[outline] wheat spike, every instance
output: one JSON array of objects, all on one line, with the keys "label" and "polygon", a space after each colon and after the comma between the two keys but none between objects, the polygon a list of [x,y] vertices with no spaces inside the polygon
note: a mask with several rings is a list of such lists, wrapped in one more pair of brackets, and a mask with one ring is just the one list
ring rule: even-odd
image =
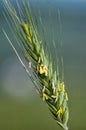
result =
[{"label": "wheat spike", "polygon": [[[4,2],[4,6],[6,10],[8,15],[6,16],[5,16],[8,23],[8,18],[11,19],[11,26],[12,24],[14,28],[14,32],[17,38],[17,41],[21,47],[22,50],[25,58],[29,66],[28,70],[25,65],[23,63],[15,49],[8,37],[5,31],[4,32],[5,35],[12,47],[26,71],[29,75],[32,81],[36,87],[39,93],[41,98],[48,104],[48,107],[57,123],[66,130],[68,130],[68,129],[67,125],[69,116],[68,103],[68,97],[67,93],[65,89],[65,85],[63,80],[59,77],[59,72],[53,68],[53,63],[50,52],[48,51],[44,48],[42,39],[39,37],[39,33],[36,25],[31,14],[30,8],[29,7],[26,1],[22,0],[22,4],[24,8],[24,12],[22,11],[22,7],[19,6],[18,1],[17,4],[18,9],[19,13],[19,16],[16,11],[16,10],[11,4],[9,0],[5,0]],[[22,15],[25,15],[26,19],[26,23],[23,19]],[[58,64],[57,65],[58,67]]]}]

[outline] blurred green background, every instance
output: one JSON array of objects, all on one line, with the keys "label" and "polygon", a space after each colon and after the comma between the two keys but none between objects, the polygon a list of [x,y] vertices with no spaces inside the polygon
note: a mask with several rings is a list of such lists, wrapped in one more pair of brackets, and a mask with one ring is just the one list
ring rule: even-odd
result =
[{"label": "blurred green background", "polygon": [[[55,21],[54,27],[56,27],[56,16],[58,8],[60,9],[61,15],[62,26],[63,38],[63,50],[64,64],[65,80],[66,86],[69,96],[69,105],[70,113],[69,126],[69,130],[86,130],[86,0],[52,0],[54,1],[48,0],[40,0],[42,1],[36,0],[32,0],[32,4],[34,8],[35,12],[35,15],[38,15],[36,11],[40,10],[43,19],[45,23],[45,25],[46,29],[50,21],[48,14],[49,7],[51,7],[51,12],[54,23]],[[41,100],[33,85],[30,81],[26,73],[23,69],[9,44],[8,44],[6,39],[2,32],[2,27],[4,28],[10,37],[14,42],[16,44],[12,34],[3,16],[3,8],[1,2],[4,0],[0,0],[0,130],[36,130],[34,129],[41,130],[61,130],[61,128],[56,124],[47,108],[46,104]]]}]

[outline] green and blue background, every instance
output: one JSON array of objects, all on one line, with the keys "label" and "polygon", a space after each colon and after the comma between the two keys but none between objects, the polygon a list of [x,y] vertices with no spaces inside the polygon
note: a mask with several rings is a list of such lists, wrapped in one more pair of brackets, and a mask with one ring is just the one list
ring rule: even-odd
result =
[{"label": "green and blue background", "polygon": [[[45,27],[48,28],[48,24],[50,21],[48,14],[49,7],[51,7],[51,12],[54,23],[54,29],[55,29],[58,24],[56,20],[56,15],[59,7],[59,9],[61,13],[61,17],[63,40],[62,38],[63,46],[64,68],[65,78],[66,90],[68,91],[69,99],[69,105],[70,115],[69,122],[68,127],[69,125],[69,130],[86,130],[86,0],[33,0],[31,2],[34,8],[36,17],[37,17],[38,13],[36,11],[40,10],[44,24]],[[61,129],[53,119],[51,114],[48,110],[48,109],[46,105],[40,98],[33,85],[30,81],[25,71],[22,67],[12,49],[9,45],[4,35],[3,36],[2,28],[4,28],[9,36],[10,36],[10,38],[13,42],[16,48],[18,47],[15,42],[13,35],[6,22],[3,16],[3,12],[2,1],[4,0],[0,0],[0,130],[55,130],[61,130]],[[15,0],[11,0],[14,4],[15,4]],[[17,49],[19,52],[21,51]]]}]

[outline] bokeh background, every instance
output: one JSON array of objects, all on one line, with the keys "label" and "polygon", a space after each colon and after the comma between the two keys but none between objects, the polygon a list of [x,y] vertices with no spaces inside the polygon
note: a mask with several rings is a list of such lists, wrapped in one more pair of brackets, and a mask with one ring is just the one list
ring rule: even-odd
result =
[{"label": "bokeh background", "polygon": [[[32,4],[34,8],[36,17],[38,15],[37,11],[40,10],[45,25],[44,25],[46,28],[50,21],[48,14],[48,11],[51,7],[51,12],[53,19],[54,22],[57,22],[56,19],[57,10],[59,9],[61,13],[62,28],[63,38],[63,50],[64,64],[65,80],[66,86],[69,96],[69,105],[70,113],[69,126],[69,130],[86,130],[86,0],[46,0],[31,0]],[[0,0],[0,130],[33,130],[37,129],[38,130],[61,130],[61,128],[56,124],[47,108],[46,104],[38,97],[40,97],[36,91],[33,85],[30,81],[25,71],[20,64],[12,49],[9,45],[4,35],[3,36],[2,28],[4,28],[10,37],[12,41],[15,41],[11,32],[3,16],[3,12],[2,1],[4,0]],[[15,5],[15,1],[10,0],[12,1]],[[14,42],[17,49],[16,43]],[[56,24],[53,25],[56,26]]]}]

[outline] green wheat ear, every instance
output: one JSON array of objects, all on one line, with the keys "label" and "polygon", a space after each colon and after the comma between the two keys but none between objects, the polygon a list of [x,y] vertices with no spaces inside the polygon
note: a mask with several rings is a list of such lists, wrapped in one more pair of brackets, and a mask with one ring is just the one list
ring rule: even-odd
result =
[{"label": "green wheat ear", "polygon": [[[7,12],[7,15],[5,15],[6,19],[9,25],[9,18],[11,21],[11,27],[13,24],[13,29],[15,36],[16,34],[17,41],[21,47],[22,50],[25,58],[29,65],[28,69],[22,61],[20,57],[9,38],[4,30],[3,31],[6,37],[19,59],[22,65],[25,69],[29,76],[32,81],[37,89],[39,93],[41,98],[48,104],[48,107],[57,123],[66,130],[68,130],[68,129],[67,125],[69,116],[68,103],[68,98],[67,93],[65,89],[65,85],[63,79],[62,81],[59,75],[59,72],[57,68],[59,68],[58,62],[55,62],[58,64],[55,66],[51,57],[52,57],[52,53],[51,55],[48,47],[49,45],[46,39],[46,34],[44,35],[43,36],[47,44],[46,45],[48,49],[47,52],[39,33],[39,32],[32,16],[31,13],[28,3],[26,1],[22,0],[22,4],[23,6],[24,7],[20,7],[18,1],[16,3],[18,4],[16,4],[18,8],[18,15],[16,9],[13,7],[9,1],[10,0],[5,0],[4,2],[4,6]],[[26,23],[23,19],[23,15],[26,19]],[[51,42],[53,43],[52,47],[55,48],[54,45],[53,41]],[[42,29],[43,27],[41,23]],[[41,22],[41,17],[40,20]]]}]

